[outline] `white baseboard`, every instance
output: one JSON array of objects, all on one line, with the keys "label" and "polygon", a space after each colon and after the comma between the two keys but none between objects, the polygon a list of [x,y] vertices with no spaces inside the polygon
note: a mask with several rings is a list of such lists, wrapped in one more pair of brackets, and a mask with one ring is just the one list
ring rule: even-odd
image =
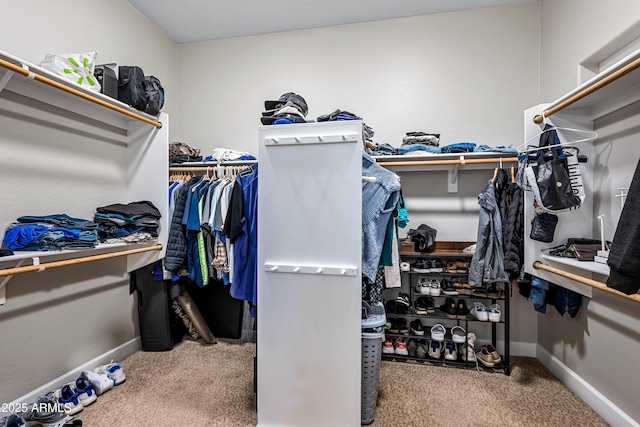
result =
[{"label": "white baseboard", "polygon": [[537,344],[529,342],[513,342],[512,340],[510,347],[510,356],[530,357],[535,358],[536,356],[536,352]]},{"label": "white baseboard", "polygon": [[619,426],[640,427],[640,424],[624,412],[592,386],[545,349],[538,345],[537,348],[537,358],[547,368],[562,382],[609,423],[613,426]]},{"label": "white baseboard", "polygon": [[28,403],[35,402],[38,397],[43,396],[50,391],[61,387],[65,384],[76,380],[81,372],[87,370],[91,370],[97,366],[108,363],[112,360],[116,361],[120,361],[140,350],[141,346],[141,338],[138,336],[124,343],[117,347],[110,350],[78,367],[64,374],[36,389],[14,400],[12,403]]}]

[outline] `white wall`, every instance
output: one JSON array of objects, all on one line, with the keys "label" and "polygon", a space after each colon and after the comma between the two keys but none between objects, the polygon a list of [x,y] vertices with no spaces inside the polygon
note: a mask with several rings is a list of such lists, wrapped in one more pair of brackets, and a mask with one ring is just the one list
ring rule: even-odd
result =
[{"label": "white wall", "polygon": [[[0,402],[9,402],[109,351],[135,339],[137,315],[133,297],[129,295],[125,258],[109,261],[16,276],[7,285],[7,304],[0,306],[0,334],[3,340],[0,349]],[[0,169],[2,203],[0,207],[0,224],[3,236],[5,227],[19,216],[64,213],[77,217],[92,218],[96,207],[126,201],[126,149],[122,146],[59,126],[47,114],[35,118],[23,114],[31,108],[16,102],[16,98],[5,92],[0,95]],[[99,50],[98,62],[114,62],[124,65],[140,65],[147,73],[156,75],[165,85],[167,102],[164,112],[175,112],[175,45],[124,0],[89,2],[76,0],[46,1],[27,0],[20,2],[3,2],[0,18],[0,37],[2,50],[36,64],[49,52],[59,53]]]},{"label": "white wall", "polygon": [[[471,10],[375,22],[178,45],[178,111],[183,112],[172,123],[178,138],[208,155],[216,147],[227,147],[257,153],[259,120],[266,99],[276,99],[285,92],[293,91],[303,96],[309,105],[308,119],[340,109],[358,114],[375,132],[374,141],[400,147],[404,135],[412,130],[441,133],[441,145],[464,141],[493,146],[519,144],[523,136],[522,110],[538,102],[538,78],[539,8],[535,2],[520,5]],[[425,223],[437,228],[439,240],[476,241],[478,210],[477,197],[492,175],[492,170],[460,172],[460,193],[447,194],[447,171],[418,173],[400,171],[412,228]],[[515,292],[512,305],[513,314],[512,341],[535,344],[536,330],[530,327],[534,314],[527,301]]]},{"label": "white wall", "polygon": [[[594,290],[592,300],[584,299],[580,314],[576,319],[562,318],[551,308],[546,315],[540,315],[538,324],[539,334],[538,341],[543,350],[547,352],[593,387],[612,403],[609,408],[617,407],[640,423],[640,409],[637,404],[637,386],[640,382],[640,372],[636,367],[636,354],[640,349],[640,321],[637,304]],[[623,47],[640,22],[640,4],[632,0],[543,0],[541,8],[541,102],[550,102],[582,83],[578,64],[590,59],[604,59],[603,52],[610,52]],[[594,144],[594,155],[588,160],[594,169],[594,216],[606,214],[606,239],[611,240],[620,214],[619,200],[612,197],[618,187],[628,186],[640,156],[637,144],[639,132],[637,125],[639,109],[633,106],[598,120],[594,125],[601,137]],[[593,230],[598,237],[596,223],[585,225],[586,235]],[[620,418],[612,423],[620,424]]]}]

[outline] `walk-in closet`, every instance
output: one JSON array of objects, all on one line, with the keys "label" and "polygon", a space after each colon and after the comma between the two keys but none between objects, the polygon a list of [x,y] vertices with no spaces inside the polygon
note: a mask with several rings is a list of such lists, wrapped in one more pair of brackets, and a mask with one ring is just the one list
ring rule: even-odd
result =
[{"label": "walk-in closet", "polygon": [[640,177],[640,5],[632,0],[492,0],[448,2],[317,1],[227,2],[116,0],[97,2],[27,0],[6,3],[0,16],[0,338],[0,427],[202,426],[534,426],[640,426],[640,374],[634,363],[640,347],[640,246],[638,232]]}]

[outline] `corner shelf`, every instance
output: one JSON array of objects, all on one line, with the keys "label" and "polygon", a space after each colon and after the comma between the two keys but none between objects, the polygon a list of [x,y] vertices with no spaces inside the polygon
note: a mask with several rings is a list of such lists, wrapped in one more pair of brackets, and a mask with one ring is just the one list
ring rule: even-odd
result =
[{"label": "corner shelf", "polygon": [[591,261],[579,261],[575,259],[571,258],[561,257],[557,257],[546,255],[542,255],[541,257],[546,260],[560,264],[576,268],[590,272],[606,276],[609,276],[610,270],[607,264],[600,263]]}]

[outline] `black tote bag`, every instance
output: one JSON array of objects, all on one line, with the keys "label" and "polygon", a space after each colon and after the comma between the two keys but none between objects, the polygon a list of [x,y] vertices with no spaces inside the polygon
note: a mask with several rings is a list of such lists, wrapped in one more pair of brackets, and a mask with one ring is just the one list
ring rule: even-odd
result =
[{"label": "black tote bag", "polygon": [[544,153],[539,153],[537,165],[533,165],[534,171],[542,205],[546,210],[553,211],[557,211],[566,210],[579,207],[582,201],[574,193],[571,184],[566,156],[562,153],[562,147],[556,146],[560,143],[555,130],[549,130],[541,135],[540,147],[557,145]]}]

